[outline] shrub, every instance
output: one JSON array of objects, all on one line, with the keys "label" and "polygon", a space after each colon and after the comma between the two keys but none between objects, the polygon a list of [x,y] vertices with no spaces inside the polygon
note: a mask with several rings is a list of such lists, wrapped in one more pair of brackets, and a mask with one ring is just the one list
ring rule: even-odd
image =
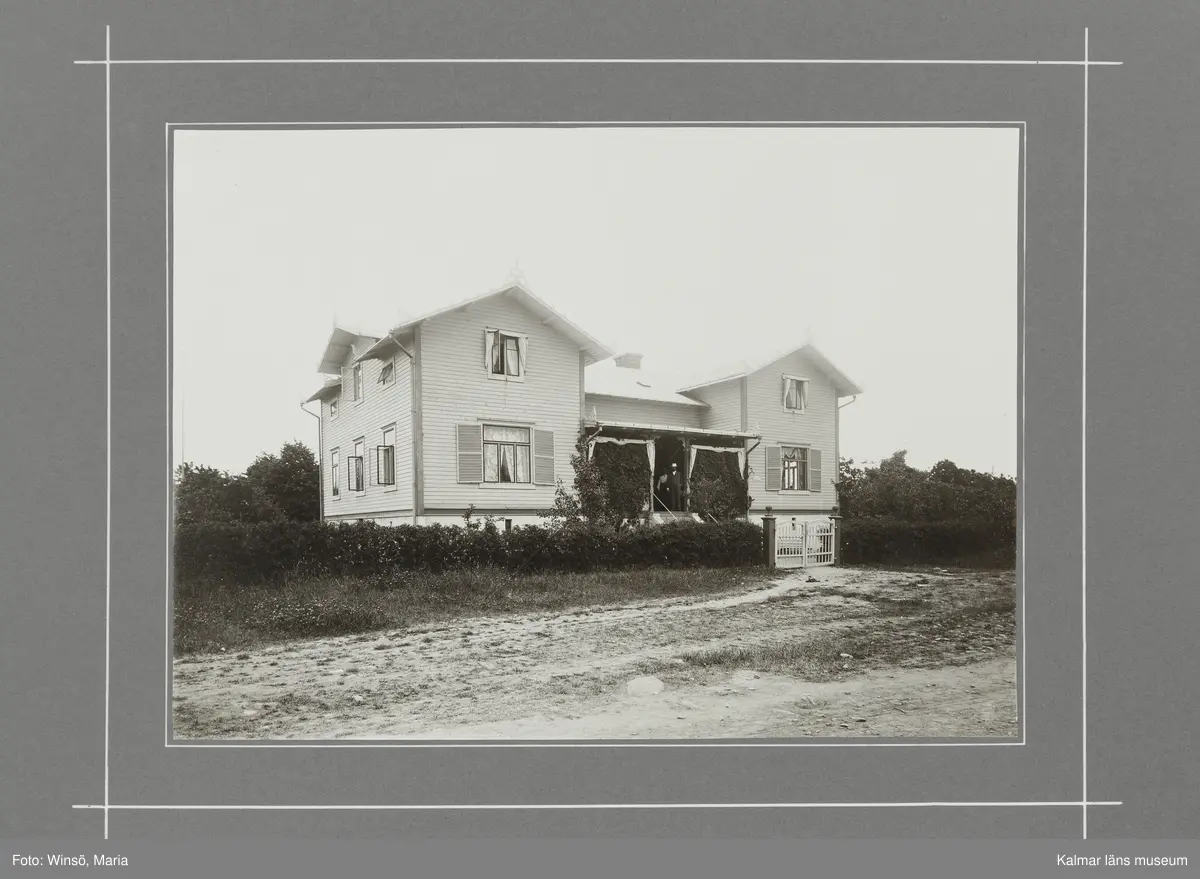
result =
[{"label": "shrub", "polygon": [[983,566],[1010,566],[1016,562],[1016,533],[1015,522],[1005,527],[983,519],[959,519],[947,521],[916,522],[887,517],[855,517],[842,520],[841,557],[846,564],[973,564]]},{"label": "shrub", "polygon": [[181,524],[175,532],[175,583],[183,590],[196,586],[281,584],[294,579],[315,576],[351,576],[379,584],[403,571],[440,572],[476,568],[499,568],[518,573],[612,571],[636,566],[709,567],[753,566],[762,562],[762,528],[742,521],[704,524],[692,522],[620,530],[576,520],[558,527],[524,526],[503,533],[490,522],[480,527],[418,526],[381,526],[370,522],[332,523],[279,521],[247,524]]}]

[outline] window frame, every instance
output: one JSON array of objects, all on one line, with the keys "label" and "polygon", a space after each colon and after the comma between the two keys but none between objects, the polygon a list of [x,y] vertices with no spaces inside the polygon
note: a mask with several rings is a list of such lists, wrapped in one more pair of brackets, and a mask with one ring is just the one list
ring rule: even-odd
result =
[{"label": "window frame", "polygon": [[[356,439],[353,444],[353,450],[356,454],[351,456],[346,460],[358,462],[354,474],[357,477],[353,483],[358,487],[351,487],[348,479],[348,490],[357,497],[362,497],[366,494],[365,453],[366,448],[365,441],[365,436]],[[361,446],[362,454],[357,454]],[[348,469],[348,476],[352,472]]]},{"label": "window frame", "polygon": [[[780,444],[780,493],[805,493],[809,491],[809,473],[811,445],[791,444]],[[786,474],[789,469],[787,465],[789,460],[787,453],[789,451],[803,453],[796,461],[797,486],[786,487]]]},{"label": "window frame", "polygon": [[338,418],[338,414],[340,406],[340,394],[333,397],[330,401],[330,420],[334,420]]},{"label": "window frame", "polygon": [[[480,485],[488,488],[501,487],[531,487],[535,485],[533,481],[534,451],[534,432],[531,426],[527,425],[486,421],[480,423],[481,439],[481,470],[483,478]],[[525,465],[527,480],[514,479],[507,481],[500,479],[502,464],[502,448],[510,446],[513,450],[513,477],[518,472],[518,449],[523,448],[527,449],[527,456]],[[524,431],[527,438],[525,442],[514,442],[489,440],[485,437],[488,428]],[[487,451],[489,446],[495,447],[497,456],[497,480],[487,479]]]},{"label": "window frame", "polygon": [[332,478],[331,482],[332,488],[332,500],[339,500],[341,496],[340,491],[340,447],[336,447],[330,451],[331,465],[331,472]]},{"label": "window frame", "polygon": [[[783,403],[782,408],[785,413],[794,414],[806,414],[808,409],[807,400],[812,388],[811,378],[799,375],[783,374],[782,379],[784,386]],[[798,382],[806,387],[801,391],[803,403],[800,408],[793,408],[786,405],[787,387],[789,382]]]},{"label": "window frame", "polygon": [[[384,362],[381,366],[379,377],[376,382],[386,387],[395,383],[395,359],[393,358]],[[385,380],[384,375],[390,369],[391,371],[389,377]]]},{"label": "window frame", "polygon": [[352,368],[352,389],[355,405],[359,405],[363,402],[365,395],[363,377],[362,362],[354,364]]},{"label": "window frame", "polygon": [[[523,339],[527,357],[530,336],[526,334],[494,327],[486,327],[485,332],[496,336],[496,345],[500,347],[502,371],[496,373],[492,350],[488,350],[487,376],[489,380],[515,382],[525,382],[527,370],[522,366],[520,353]],[[507,345],[509,341],[514,342],[516,349],[517,373],[509,373],[507,369]]]},{"label": "window frame", "polygon": [[[376,481],[387,491],[396,491],[398,487],[398,477],[396,463],[396,425],[392,423],[383,427],[381,431],[381,443],[376,452]],[[383,482],[380,478],[383,462],[380,452],[385,449],[390,449],[391,482]],[[387,439],[390,433],[392,438],[392,443],[388,444]]]}]

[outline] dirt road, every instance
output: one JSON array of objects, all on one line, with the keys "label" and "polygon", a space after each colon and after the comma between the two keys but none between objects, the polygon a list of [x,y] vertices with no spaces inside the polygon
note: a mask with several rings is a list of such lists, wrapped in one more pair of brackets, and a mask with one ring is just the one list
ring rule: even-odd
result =
[{"label": "dirt road", "polygon": [[[188,656],[174,663],[174,723],[176,739],[332,739],[337,738],[498,739],[637,739],[845,736],[1016,736],[1016,665],[1010,630],[994,631],[995,626],[912,628],[913,623],[953,618],[955,610],[1012,585],[1013,573],[936,572],[926,575],[830,568],[783,575],[750,591],[707,600],[669,599],[622,607],[586,609],[557,615],[468,619],[430,629],[268,645],[251,653]],[[832,672],[820,675],[786,674],[744,658],[771,646],[868,635],[891,649],[837,657]],[[695,662],[695,654],[742,655],[741,662]],[[894,656],[896,643],[917,645],[910,659]]]}]

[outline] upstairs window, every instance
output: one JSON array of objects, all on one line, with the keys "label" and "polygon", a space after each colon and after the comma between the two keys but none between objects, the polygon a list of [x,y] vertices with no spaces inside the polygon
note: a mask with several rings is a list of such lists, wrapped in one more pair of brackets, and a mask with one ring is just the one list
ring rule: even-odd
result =
[{"label": "upstairs window", "polygon": [[391,384],[394,379],[394,361],[390,361],[382,365],[379,376],[378,383],[385,385]]},{"label": "upstairs window", "polygon": [[490,378],[505,379],[523,379],[525,372],[527,345],[527,336],[496,330],[486,330],[486,363]]},{"label": "upstairs window", "polygon": [[801,377],[789,376],[783,376],[783,407],[786,412],[804,412],[807,407],[808,400],[809,380]]},{"label": "upstairs window", "polygon": [[329,409],[330,407],[330,418],[335,420],[338,416],[339,398],[335,397],[330,400]]},{"label": "upstairs window", "polygon": [[353,397],[356,403],[363,399],[362,368],[362,364],[356,364],[353,368]]}]

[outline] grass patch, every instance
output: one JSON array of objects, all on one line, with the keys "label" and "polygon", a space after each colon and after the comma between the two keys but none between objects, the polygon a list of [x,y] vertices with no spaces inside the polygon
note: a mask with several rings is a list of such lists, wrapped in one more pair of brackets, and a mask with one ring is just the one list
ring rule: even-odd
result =
[{"label": "grass patch", "polygon": [[726,672],[743,669],[787,675],[814,682],[844,679],[874,668],[893,667],[919,668],[963,665],[988,659],[1015,645],[1015,602],[1011,584],[998,584],[990,592],[952,610],[922,613],[929,605],[918,601],[869,598],[881,612],[853,624],[805,638],[782,642],[691,651],[677,655],[686,664],[656,663],[645,672],[684,673],[689,669],[705,672]]},{"label": "grass patch", "polygon": [[655,568],[616,572],[519,574],[499,569],[479,568],[435,574],[405,571],[361,578],[311,579],[274,587],[240,587],[216,586],[178,592],[174,604],[174,655],[249,649],[267,643],[302,638],[336,637],[392,629],[402,630],[464,617],[536,612],[559,613],[575,609],[619,604],[665,597],[718,594],[743,588],[762,576],[752,571],[729,568],[703,569]]}]

